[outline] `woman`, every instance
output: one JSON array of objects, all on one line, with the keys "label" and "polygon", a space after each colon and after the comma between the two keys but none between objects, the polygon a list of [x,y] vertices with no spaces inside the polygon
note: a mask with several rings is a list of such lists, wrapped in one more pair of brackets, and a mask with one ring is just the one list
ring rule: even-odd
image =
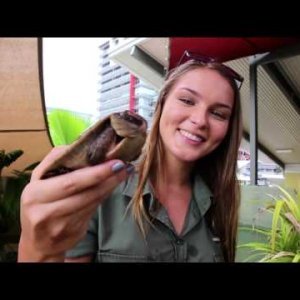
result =
[{"label": "woman", "polygon": [[170,261],[195,262],[208,261],[234,262],[238,219],[239,197],[238,185],[236,179],[236,164],[241,135],[241,116],[238,85],[243,80],[234,71],[219,63],[190,57],[188,61],[181,64],[170,72],[160,93],[153,121],[153,125],[140,160],[137,174],[132,174],[132,167],[116,160],[46,180],[40,180],[40,174],[61,150],[55,149],[49,154],[34,172],[30,183],[23,192],[21,212],[22,232],[19,247],[19,261],[74,261],[83,262],[96,260],[105,262]]}]

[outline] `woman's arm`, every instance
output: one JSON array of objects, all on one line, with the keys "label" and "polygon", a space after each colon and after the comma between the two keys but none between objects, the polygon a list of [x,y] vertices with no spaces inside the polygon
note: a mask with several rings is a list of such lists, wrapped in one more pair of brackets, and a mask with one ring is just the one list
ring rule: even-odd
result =
[{"label": "woman's arm", "polygon": [[62,150],[61,148],[56,148],[49,154],[33,172],[30,183],[26,186],[22,194],[21,201],[21,225],[22,229],[19,246],[18,261],[23,262],[28,261],[32,262],[37,261],[55,261],[62,262],[65,258],[65,252],[75,246],[86,234],[89,222],[97,207],[113,190],[120,182],[127,178],[127,174],[124,163],[118,160],[109,161],[102,164],[77,170],[70,173],[46,179],[40,179],[46,167],[59,155]]}]

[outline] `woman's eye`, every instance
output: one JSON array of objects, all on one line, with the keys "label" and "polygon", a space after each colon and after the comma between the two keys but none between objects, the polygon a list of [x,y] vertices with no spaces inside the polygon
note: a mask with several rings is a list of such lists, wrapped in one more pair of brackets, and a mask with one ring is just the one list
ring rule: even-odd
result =
[{"label": "woman's eye", "polygon": [[230,117],[226,114],[217,110],[214,110],[211,112],[214,117],[220,120],[228,120],[229,118]]},{"label": "woman's eye", "polygon": [[180,98],[179,100],[184,103],[188,105],[194,105],[194,101],[186,98]]}]

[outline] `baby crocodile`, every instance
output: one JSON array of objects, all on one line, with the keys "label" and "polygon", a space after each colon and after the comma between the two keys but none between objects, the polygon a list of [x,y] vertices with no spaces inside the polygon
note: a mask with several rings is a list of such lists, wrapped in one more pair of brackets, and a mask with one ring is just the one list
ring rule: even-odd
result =
[{"label": "baby crocodile", "polygon": [[123,112],[114,113],[99,121],[90,128],[76,141],[67,148],[44,172],[43,179],[67,173],[77,169],[98,164],[111,159],[119,159],[125,162],[129,162],[138,158],[146,139],[147,124],[146,120],[139,115],[127,110]]}]

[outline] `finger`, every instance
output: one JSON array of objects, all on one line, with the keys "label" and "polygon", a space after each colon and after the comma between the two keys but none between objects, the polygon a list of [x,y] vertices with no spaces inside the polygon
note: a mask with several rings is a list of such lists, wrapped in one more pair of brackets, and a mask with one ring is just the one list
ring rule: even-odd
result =
[{"label": "finger", "polygon": [[49,152],[41,162],[34,170],[32,173],[31,177],[31,181],[38,180],[43,174],[45,169],[54,161],[59,157],[68,149],[69,145],[64,145],[66,146],[61,146],[55,147]]},{"label": "finger", "polygon": [[92,211],[108,197],[119,183],[119,180],[115,177],[111,177],[105,181],[105,184],[101,184],[85,190],[79,193],[63,199],[59,201],[51,202],[48,203],[48,215],[52,218],[59,218],[63,216],[78,215],[80,212],[92,209]]},{"label": "finger", "polygon": [[119,183],[129,176],[126,171],[126,166],[121,160],[112,160],[99,165],[85,168],[74,171],[70,173],[58,176],[43,180],[34,181],[27,188],[27,193],[26,197],[31,199],[26,199],[30,202],[48,202],[55,201],[66,198],[70,196],[81,192],[95,185],[101,185],[105,186],[107,178],[114,177],[117,183]]},{"label": "finger", "polygon": [[[55,252],[59,253],[64,252],[74,247],[79,241],[85,237],[89,226],[90,220],[95,212],[96,208],[95,206],[94,210],[85,210],[80,213],[71,219],[68,219],[67,224],[65,220],[61,220],[60,228],[56,228],[56,233],[52,233],[52,238],[49,242],[48,249],[55,248]],[[55,247],[52,246],[54,242]]]},{"label": "finger", "polygon": [[[79,231],[83,228],[87,228],[92,217],[96,210],[98,205],[94,203],[94,205],[84,208],[79,211],[68,216],[56,216],[55,217],[53,213],[49,218],[47,222],[48,226],[48,236],[51,242],[55,244],[55,245],[61,241],[63,241],[67,238],[72,236],[76,239],[77,236],[80,235]],[[50,204],[46,204],[47,207]]]},{"label": "finger", "polygon": [[[63,252],[72,247],[81,239],[85,236],[91,219],[97,210],[98,204],[93,202],[93,204],[78,211],[70,216],[64,216],[54,217],[54,213],[51,214],[51,219],[48,219],[47,225],[51,224],[48,231],[46,245],[49,245],[45,248],[56,250],[54,251],[58,253],[63,251]],[[57,204],[60,202],[56,202],[53,204]],[[49,203],[45,206],[50,205]]]}]

